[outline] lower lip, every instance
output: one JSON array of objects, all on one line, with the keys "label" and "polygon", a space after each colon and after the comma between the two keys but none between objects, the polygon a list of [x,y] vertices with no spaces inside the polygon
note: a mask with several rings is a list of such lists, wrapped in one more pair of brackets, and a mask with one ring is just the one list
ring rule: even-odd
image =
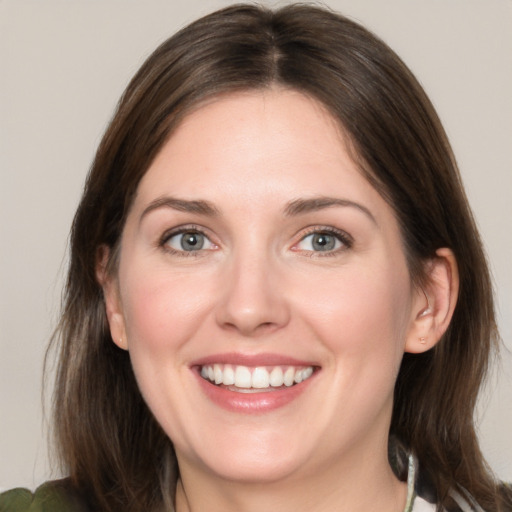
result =
[{"label": "lower lip", "polygon": [[199,372],[197,369],[195,373],[202,390],[209,399],[217,405],[228,411],[249,414],[255,414],[269,412],[285,406],[296,399],[309,387],[310,383],[316,376],[316,372],[306,380],[298,384],[291,386],[263,392],[254,392],[246,393],[233,391],[226,388],[215,385],[200,376]]}]

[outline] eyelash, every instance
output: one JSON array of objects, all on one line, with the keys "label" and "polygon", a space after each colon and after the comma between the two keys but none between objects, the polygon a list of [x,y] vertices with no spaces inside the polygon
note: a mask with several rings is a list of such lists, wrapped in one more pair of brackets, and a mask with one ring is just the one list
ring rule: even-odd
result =
[{"label": "eyelash", "polygon": [[170,246],[168,243],[170,239],[181,234],[189,233],[192,234],[198,234],[204,236],[211,244],[215,245],[205,231],[198,226],[192,225],[187,225],[167,231],[162,235],[158,243],[158,246],[168,253],[182,257],[197,257],[204,254],[204,250],[200,249],[195,251],[178,250]]},{"label": "eyelash", "polygon": [[[353,238],[345,232],[330,226],[316,226],[307,229],[301,235],[299,241],[292,246],[292,250],[306,254],[311,257],[323,257],[334,256],[341,252],[345,251],[353,246]],[[215,245],[205,231],[198,226],[194,225],[188,225],[166,231],[159,240],[158,247],[171,254],[183,257],[197,257],[203,254],[210,249],[201,249],[194,251],[177,250],[168,244],[169,240],[174,237],[184,233],[197,234],[204,236],[210,244]],[[329,236],[333,237],[342,244],[342,247],[330,250],[322,251],[313,251],[300,249],[295,247],[305,240],[307,237],[316,234]]]},{"label": "eyelash", "polygon": [[[291,248],[297,252],[302,252],[311,257],[330,257],[338,255],[340,253],[352,248],[354,241],[352,237],[347,233],[341,230],[334,228],[331,226],[316,226],[307,229],[303,234],[302,232],[299,241]],[[304,251],[298,248],[294,249],[297,245],[304,241],[307,237],[316,234],[321,235],[325,235],[333,237],[342,244],[342,247],[331,250],[321,251]]]}]

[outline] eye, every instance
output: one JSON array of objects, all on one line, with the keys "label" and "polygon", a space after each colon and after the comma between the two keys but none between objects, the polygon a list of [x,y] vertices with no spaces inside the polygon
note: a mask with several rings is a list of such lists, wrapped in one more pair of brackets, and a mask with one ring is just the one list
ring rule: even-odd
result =
[{"label": "eye", "polygon": [[350,247],[351,243],[347,235],[338,232],[322,230],[311,233],[303,237],[295,247],[295,250],[313,252],[331,252],[336,251],[344,247]]},{"label": "eye", "polygon": [[194,252],[204,250],[209,250],[215,248],[215,245],[210,241],[206,235],[196,230],[186,230],[166,236],[163,241],[163,245],[175,251],[184,252]]}]

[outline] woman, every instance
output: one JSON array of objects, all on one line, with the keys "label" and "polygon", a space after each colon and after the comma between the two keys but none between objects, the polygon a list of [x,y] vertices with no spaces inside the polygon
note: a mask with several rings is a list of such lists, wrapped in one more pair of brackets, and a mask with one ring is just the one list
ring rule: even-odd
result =
[{"label": "woman", "polygon": [[[464,510],[509,511],[510,492],[498,486],[486,469],[472,423],[477,393],[496,342],[491,286],[485,259],[447,139],[432,106],[414,77],[388,47],[353,21],[314,7],[290,6],[274,12],[252,6],[234,6],[198,20],[167,41],[150,56],[129,85],[98,150],[73,226],[66,300],[59,331],[60,357],[55,406],[58,445],[71,478],[41,487],[34,500],[67,510],[251,510],[255,509],[381,511]],[[2,498],[10,510],[24,510],[22,502],[33,500],[28,494],[11,492]]]}]

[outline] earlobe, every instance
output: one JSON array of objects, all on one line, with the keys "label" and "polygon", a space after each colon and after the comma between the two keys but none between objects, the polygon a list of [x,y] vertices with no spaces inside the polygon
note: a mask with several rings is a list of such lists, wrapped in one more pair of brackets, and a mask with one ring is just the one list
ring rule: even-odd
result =
[{"label": "earlobe", "polygon": [[112,339],[117,346],[125,350],[128,350],[124,319],[119,293],[117,279],[108,270],[108,263],[110,252],[108,246],[102,246],[98,248],[96,262],[96,277],[98,282],[102,288],[103,292],[106,313]]},{"label": "earlobe", "polygon": [[447,248],[441,248],[436,251],[436,257],[429,262],[428,275],[428,281],[425,287],[417,290],[413,305],[411,316],[411,322],[404,351],[412,353],[419,353],[427,351],[436,345],[448,328],[456,305],[459,286],[459,279],[457,265],[453,252]]}]

